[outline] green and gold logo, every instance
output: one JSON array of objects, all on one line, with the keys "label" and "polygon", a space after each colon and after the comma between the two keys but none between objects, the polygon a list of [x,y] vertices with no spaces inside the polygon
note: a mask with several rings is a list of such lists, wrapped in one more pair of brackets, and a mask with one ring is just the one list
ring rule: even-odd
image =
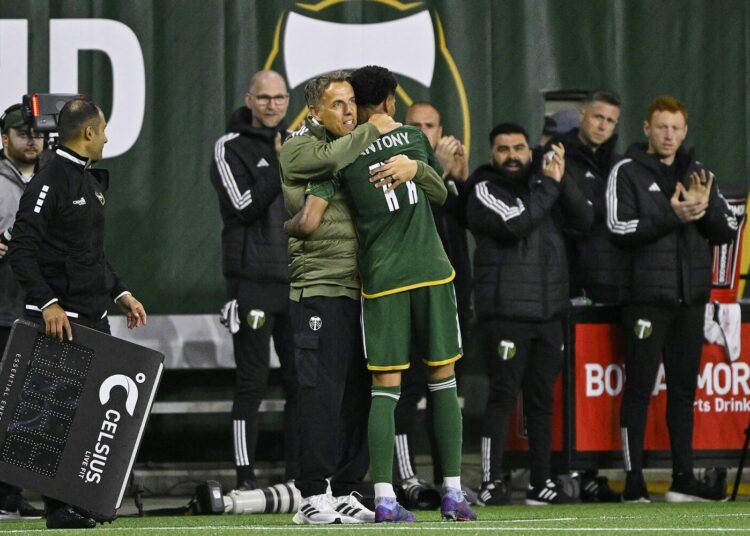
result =
[{"label": "green and gold logo", "polygon": [[265,312],[261,310],[256,309],[252,309],[247,316],[247,322],[251,329],[256,330],[260,329],[264,326],[266,319]]},{"label": "green and gold logo", "polygon": [[635,334],[638,339],[645,339],[651,336],[653,330],[652,321],[645,319],[639,319],[635,322],[634,329]]},{"label": "green and gold logo", "polygon": [[497,352],[499,356],[503,361],[507,361],[514,358],[516,354],[516,347],[515,343],[509,340],[501,340],[497,348]]}]

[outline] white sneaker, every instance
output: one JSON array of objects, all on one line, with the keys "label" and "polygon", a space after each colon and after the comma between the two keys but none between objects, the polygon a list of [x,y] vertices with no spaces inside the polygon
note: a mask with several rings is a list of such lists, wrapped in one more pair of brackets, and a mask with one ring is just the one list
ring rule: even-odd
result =
[{"label": "white sneaker", "polygon": [[331,495],[325,493],[323,494],[315,495],[302,499],[299,509],[293,518],[293,522],[299,525],[308,524],[312,525],[325,524],[342,524],[342,517],[338,512],[334,510],[335,500]]},{"label": "white sneaker", "polygon": [[346,524],[371,523],[375,523],[375,513],[364,506],[355,496],[356,492],[353,492],[345,496],[334,497],[334,510],[340,514],[342,523]]}]

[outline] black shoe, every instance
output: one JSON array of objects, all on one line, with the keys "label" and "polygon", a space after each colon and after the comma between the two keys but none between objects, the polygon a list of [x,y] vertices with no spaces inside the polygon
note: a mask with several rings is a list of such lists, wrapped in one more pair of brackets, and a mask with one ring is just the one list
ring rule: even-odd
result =
[{"label": "black shoe", "polygon": [[441,506],[441,496],[439,491],[414,477],[412,477],[402,482],[397,491],[399,503],[408,510],[435,510]]},{"label": "black shoe", "polygon": [[248,479],[238,483],[237,490],[240,491],[250,491],[254,490],[258,488],[257,483],[254,479]]},{"label": "black shoe", "polygon": [[665,495],[665,500],[672,503],[679,502],[700,502],[721,501],[726,499],[726,490],[719,487],[712,487],[705,483],[696,479],[694,475],[691,473],[679,473],[673,476],[673,481],[669,491]]},{"label": "black shoe", "polygon": [[622,502],[645,503],[651,503],[650,498],[643,475],[641,471],[631,471],[626,473],[626,479],[625,486],[622,496]]},{"label": "black shoe", "polygon": [[49,529],[84,529],[93,528],[97,525],[95,520],[84,516],[75,511],[72,507],[68,505],[63,506],[49,511],[47,515],[46,526]]},{"label": "black shoe", "polygon": [[622,501],[621,495],[610,488],[607,477],[598,476],[594,478],[588,478],[584,477],[581,482],[581,488],[580,497],[583,502],[606,503]]},{"label": "black shoe", "polygon": [[561,487],[556,485],[552,480],[547,479],[544,485],[536,486],[529,485],[526,496],[525,504],[535,506],[554,504],[569,504],[577,502],[574,498],[569,496]]},{"label": "black shoe", "polygon": [[0,519],[40,519],[43,515],[43,510],[38,509],[33,506],[20,494],[5,495],[0,497]]},{"label": "black shoe", "polygon": [[511,501],[510,487],[502,479],[489,482],[484,482],[478,494],[480,504],[489,506],[502,505],[508,505]]}]

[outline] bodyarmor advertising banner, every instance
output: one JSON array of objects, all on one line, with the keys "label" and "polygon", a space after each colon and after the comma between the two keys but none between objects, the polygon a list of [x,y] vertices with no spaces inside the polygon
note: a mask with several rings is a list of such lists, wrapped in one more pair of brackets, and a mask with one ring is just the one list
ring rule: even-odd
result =
[{"label": "bodyarmor advertising banner", "polygon": [[0,480],[74,505],[104,516],[113,516],[120,505],[162,373],[164,356],[157,352],[72,323],[73,341],[59,342],[45,335],[43,329],[31,322],[19,320],[14,324],[0,369]]}]

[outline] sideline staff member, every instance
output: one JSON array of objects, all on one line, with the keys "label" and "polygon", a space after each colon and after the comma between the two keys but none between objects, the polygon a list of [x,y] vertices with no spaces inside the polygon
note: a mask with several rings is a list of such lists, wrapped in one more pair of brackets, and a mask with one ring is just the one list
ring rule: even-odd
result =
[{"label": "sideline staff member", "polygon": [[[107,307],[112,299],[127,316],[127,324],[131,329],[146,323],[147,315],[141,303],[135,299],[108,263],[104,253],[104,222],[105,194],[108,184],[108,171],[89,167],[101,158],[104,144],[108,141],[105,133],[106,121],[101,110],[90,100],[78,99],[67,102],[59,114],[59,146],[55,154],[30,183],[21,198],[9,252],[11,266],[26,295],[26,315],[33,320],[43,319],[47,334],[60,340],[73,340],[69,318],[82,325],[108,333]],[[89,515],[59,501],[45,497],[48,528],[93,528],[96,523]]]}]

